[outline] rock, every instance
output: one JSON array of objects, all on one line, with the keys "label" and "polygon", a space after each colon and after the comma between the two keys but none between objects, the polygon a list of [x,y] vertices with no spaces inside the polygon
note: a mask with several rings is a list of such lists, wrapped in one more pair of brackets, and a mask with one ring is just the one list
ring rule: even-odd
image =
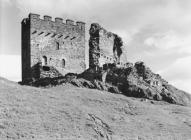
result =
[{"label": "rock", "polygon": [[161,95],[157,93],[157,94],[154,95],[153,99],[159,101],[163,100],[162,99],[162,96]]},{"label": "rock", "polygon": [[65,77],[49,78],[40,79],[37,81],[33,81],[30,85],[37,86],[54,86],[59,85],[63,83],[69,83],[78,87],[82,87],[107,91],[114,93],[120,93],[132,97],[149,99],[159,101],[163,101],[174,104],[185,105],[191,105],[191,96],[187,93],[183,91],[177,89],[171,85],[168,84],[168,82],[161,78],[161,76],[152,72],[143,62],[136,62],[134,66],[130,63],[128,63],[126,68],[119,68],[114,64],[110,64],[104,65],[104,68],[97,67],[97,69],[91,68],[87,70],[80,74],[74,74],[70,73],[64,76]]}]

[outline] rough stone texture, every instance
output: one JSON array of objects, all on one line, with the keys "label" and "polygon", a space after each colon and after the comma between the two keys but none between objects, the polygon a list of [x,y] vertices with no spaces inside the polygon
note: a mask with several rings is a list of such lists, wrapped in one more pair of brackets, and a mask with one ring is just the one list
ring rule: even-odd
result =
[{"label": "rough stone texture", "polygon": [[[166,81],[158,74],[153,73],[143,62],[138,62],[133,65],[132,63],[127,63],[125,68],[119,68],[114,65],[116,64],[105,64],[102,70],[100,68],[96,71],[92,69],[88,69],[83,73],[78,76],[80,79],[74,79],[72,83],[73,84],[80,87],[96,88],[96,89],[108,91],[116,93],[120,93],[125,95],[128,96],[141,98],[145,98],[159,101],[162,100],[170,103],[182,105],[191,105],[191,96],[187,93],[178,89],[177,89],[171,85]],[[88,87],[88,85],[84,86],[85,81],[81,79],[87,79],[86,83],[90,83]],[[91,81],[92,82],[87,82],[87,81]],[[155,83],[154,85],[152,84]]]},{"label": "rough stone texture", "polygon": [[98,66],[99,64],[100,51],[99,44],[99,34],[100,28],[101,28],[99,24],[91,24],[91,27],[89,31],[90,36],[89,43],[89,66],[90,68],[94,68]]},{"label": "rough stone texture", "polygon": [[[71,74],[73,73],[68,74],[64,77],[57,78],[41,79],[31,83],[30,85],[37,86],[55,86],[69,83],[78,87],[82,87],[101,90],[108,91],[114,93],[121,94],[125,95],[129,97],[144,98],[152,100],[160,101],[164,101],[169,103],[182,105],[191,106],[191,96],[187,93],[176,88],[169,84],[157,74],[153,73],[149,68],[142,63],[139,62],[132,66],[132,63],[128,63],[126,68],[120,68],[115,66],[115,64],[106,64],[102,67],[104,68],[93,69],[93,68],[85,70],[83,73],[79,74]],[[145,69],[145,73],[142,74],[142,76],[139,76],[138,70],[137,68],[137,64],[141,64],[141,68],[143,65]],[[154,77],[154,82],[155,81],[157,81],[161,84],[157,85],[152,85],[148,79],[149,79],[153,80]],[[144,75],[147,74],[146,76]]]},{"label": "rough stone texture", "polygon": [[52,66],[59,71],[63,75],[69,72],[78,73],[82,72],[86,69],[85,60],[85,23],[81,22],[76,22],[76,26],[72,20],[66,20],[66,23],[63,23],[63,19],[59,18],[55,18],[55,21],[52,21],[50,16],[44,16],[44,19],[40,19],[40,16],[36,14],[29,14],[30,16],[22,21],[22,80],[24,81],[28,80],[41,78],[42,74],[42,70],[39,68],[44,65]]},{"label": "rough stone texture", "polygon": [[122,39],[117,35],[113,33],[107,31],[98,24],[97,23],[93,23],[92,25],[91,23],[91,27],[89,31],[90,36],[89,43],[89,67],[92,68],[99,67],[103,67],[104,64],[115,63],[120,66],[125,66],[125,62],[126,63],[124,60],[120,60],[120,56],[122,55],[123,51],[122,47],[123,45]]}]

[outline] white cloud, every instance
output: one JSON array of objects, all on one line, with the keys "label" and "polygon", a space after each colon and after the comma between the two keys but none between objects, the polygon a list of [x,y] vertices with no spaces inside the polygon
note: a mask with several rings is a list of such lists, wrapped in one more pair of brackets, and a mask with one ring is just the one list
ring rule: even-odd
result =
[{"label": "white cloud", "polygon": [[176,60],[173,64],[170,65],[166,68],[159,72],[161,75],[171,83],[177,87],[181,89],[185,89],[183,90],[190,92],[191,94],[191,56],[187,56],[187,57],[180,58]]},{"label": "white cloud", "polygon": [[167,51],[171,51],[175,49],[177,52],[182,53],[191,53],[191,42],[190,37],[191,39],[191,33],[189,36],[181,35],[176,32],[171,30],[172,31],[165,32],[158,34],[160,33],[153,34],[153,36],[146,38],[144,42],[146,45],[155,47],[162,50]]},{"label": "white cloud", "polygon": [[189,93],[190,95],[191,93],[191,89],[190,84],[191,86],[191,80],[189,79],[184,80],[186,79],[178,79],[180,80],[169,81],[170,83],[176,87]]},{"label": "white cloud", "polygon": [[0,2],[2,5],[6,5],[6,4],[10,5],[11,4],[11,0],[1,0],[1,2]]},{"label": "white cloud", "polygon": [[54,0],[17,0],[13,1],[16,5],[22,12],[27,12],[36,11],[40,12],[38,11],[50,11],[52,9],[55,2]]}]

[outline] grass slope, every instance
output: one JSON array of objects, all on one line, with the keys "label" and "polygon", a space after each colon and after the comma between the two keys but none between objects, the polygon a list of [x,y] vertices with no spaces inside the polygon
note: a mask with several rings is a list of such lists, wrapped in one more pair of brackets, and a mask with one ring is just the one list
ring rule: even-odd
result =
[{"label": "grass slope", "polygon": [[153,101],[145,99],[139,99],[125,96],[118,94],[113,94],[108,92],[91,89],[82,88],[78,88],[68,84],[45,89],[19,85],[1,78],[0,81],[0,139],[3,140],[49,140],[102,140],[160,140],[187,140],[191,139],[191,108],[189,107],[170,104],[160,101]]}]

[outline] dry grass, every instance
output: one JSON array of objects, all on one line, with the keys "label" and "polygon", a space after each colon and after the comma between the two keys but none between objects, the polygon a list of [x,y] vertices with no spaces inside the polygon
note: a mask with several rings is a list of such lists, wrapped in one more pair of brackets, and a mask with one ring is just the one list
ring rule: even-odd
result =
[{"label": "dry grass", "polygon": [[107,92],[90,89],[78,88],[68,84],[46,89],[30,87],[28,86],[22,86],[4,79],[0,79],[0,140],[32,140],[30,139],[38,140],[95,140],[102,140],[100,139],[114,140],[187,140],[191,139],[191,108],[183,106],[175,105],[160,101],[153,101],[145,99],[130,98],[119,94],[114,94]]}]

